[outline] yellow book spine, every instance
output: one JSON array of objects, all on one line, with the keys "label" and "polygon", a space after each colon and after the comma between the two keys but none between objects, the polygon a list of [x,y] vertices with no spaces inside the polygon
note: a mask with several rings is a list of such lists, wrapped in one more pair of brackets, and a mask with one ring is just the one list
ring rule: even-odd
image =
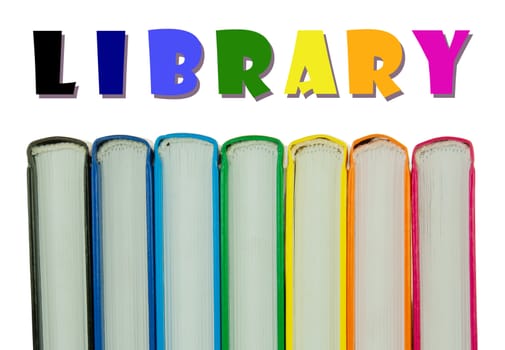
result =
[{"label": "yellow book spine", "polygon": [[341,169],[341,182],[340,211],[339,215],[340,221],[340,237],[339,241],[340,249],[339,269],[340,275],[339,287],[340,291],[340,310],[339,321],[340,327],[339,331],[340,344],[339,348],[342,350],[346,349],[347,329],[347,316],[346,312],[347,294],[347,230],[347,147],[346,143],[333,137],[326,135],[312,135],[293,141],[288,147],[287,157],[286,186],[286,226],[285,247],[286,309],[286,350],[294,350],[294,238],[294,198],[295,176],[295,164],[294,153],[296,148],[305,143],[319,139],[324,139],[335,143],[342,147],[344,157]]}]

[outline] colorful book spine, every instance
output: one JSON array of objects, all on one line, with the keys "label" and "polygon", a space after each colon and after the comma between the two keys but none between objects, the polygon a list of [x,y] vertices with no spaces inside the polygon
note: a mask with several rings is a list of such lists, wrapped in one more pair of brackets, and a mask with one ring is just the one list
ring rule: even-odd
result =
[{"label": "colorful book spine", "polygon": [[153,235],[152,171],[152,150],[148,142],[141,138],[125,135],[114,135],[97,139],[92,145],[91,179],[93,266],[94,312],[95,350],[125,349],[138,350],[155,350]]},{"label": "colorful book spine", "polygon": [[284,180],[283,161],[284,147],[278,139],[262,136],[246,136],[233,139],[223,144],[221,152],[221,267],[222,289],[222,350],[262,349],[281,350],[285,348],[284,307],[284,253],[283,206]]},{"label": "colorful book spine", "polygon": [[347,321],[347,350],[401,349],[409,350],[411,346],[411,292],[410,185],[410,174],[408,152],[405,146],[386,135],[375,134],[358,139],[353,143],[350,153],[350,161],[348,191],[348,235],[347,246],[348,250]]},{"label": "colorful book spine", "polygon": [[328,135],[314,135],[294,141],[288,147],[288,160],[286,182],[286,333],[286,349],[345,349],[346,343],[346,225],[347,171],[347,147],[345,143]]},{"label": "colorful book spine", "polygon": [[218,147],[217,142],[209,137],[193,134],[168,134],[158,138],[155,144],[154,176],[155,180],[155,241],[157,349],[201,350],[208,349],[221,350],[220,309],[219,216],[219,192]]},{"label": "colorful book spine", "polygon": [[413,238],[413,296],[414,350],[462,349],[477,350],[476,270],[475,255],[475,178],[473,146],[470,141],[455,137],[438,137],[419,144],[413,150],[412,178]]}]

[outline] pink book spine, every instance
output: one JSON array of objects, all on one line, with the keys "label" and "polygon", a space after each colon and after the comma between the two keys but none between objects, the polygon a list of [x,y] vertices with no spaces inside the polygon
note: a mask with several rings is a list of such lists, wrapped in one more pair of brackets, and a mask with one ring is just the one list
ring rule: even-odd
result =
[{"label": "pink book spine", "polygon": [[413,267],[413,350],[421,350],[421,322],[420,277],[419,234],[418,199],[418,176],[416,158],[416,153],[423,147],[437,142],[446,141],[453,141],[465,143],[469,148],[471,161],[469,179],[469,253],[470,293],[470,314],[471,350],[477,350],[478,346],[477,337],[477,316],[476,293],[475,232],[475,184],[474,153],[472,143],[465,139],[447,136],[449,137],[440,137],[428,140],[419,144],[414,148],[412,158],[412,172],[411,176],[412,194],[412,245]]}]

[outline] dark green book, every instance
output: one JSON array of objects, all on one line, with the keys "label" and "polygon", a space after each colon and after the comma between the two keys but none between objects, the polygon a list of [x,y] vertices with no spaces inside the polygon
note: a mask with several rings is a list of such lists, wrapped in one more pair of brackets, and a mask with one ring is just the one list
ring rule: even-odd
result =
[{"label": "dark green book", "polygon": [[80,140],[64,137],[52,137],[33,141],[27,148],[28,164],[28,191],[30,234],[30,244],[33,344],[34,350],[93,350],[93,322],[91,267],[89,186],[89,154],[88,145]]},{"label": "dark green book", "polygon": [[250,349],[275,350],[283,350],[285,346],[284,263],[283,199],[284,187],[283,158],[284,146],[278,139],[262,136],[245,136],[229,140],[222,146],[221,187],[221,265],[222,287],[222,350],[246,350]]}]

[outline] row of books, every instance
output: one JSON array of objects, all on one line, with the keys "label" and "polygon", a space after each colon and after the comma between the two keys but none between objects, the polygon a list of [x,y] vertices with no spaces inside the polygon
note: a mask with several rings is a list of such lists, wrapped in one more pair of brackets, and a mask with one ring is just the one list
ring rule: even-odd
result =
[{"label": "row of books", "polygon": [[145,139],[121,135],[98,138],[90,149],[84,141],[58,136],[34,141],[28,147],[28,172],[34,349],[52,350],[69,349],[96,350],[246,350],[250,349],[275,350],[408,350],[477,349],[475,262],[474,172],[472,143],[461,138],[441,137],[418,144],[412,152],[412,169],[407,148],[386,135],[369,135],[354,142],[349,153],[346,143],[327,135],[315,135],[292,142],[287,148],[277,139],[264,136],[246,136],[229,140],[220,147],[212,138],[193,134],[171,134],[159,137],[153,148]]}]

